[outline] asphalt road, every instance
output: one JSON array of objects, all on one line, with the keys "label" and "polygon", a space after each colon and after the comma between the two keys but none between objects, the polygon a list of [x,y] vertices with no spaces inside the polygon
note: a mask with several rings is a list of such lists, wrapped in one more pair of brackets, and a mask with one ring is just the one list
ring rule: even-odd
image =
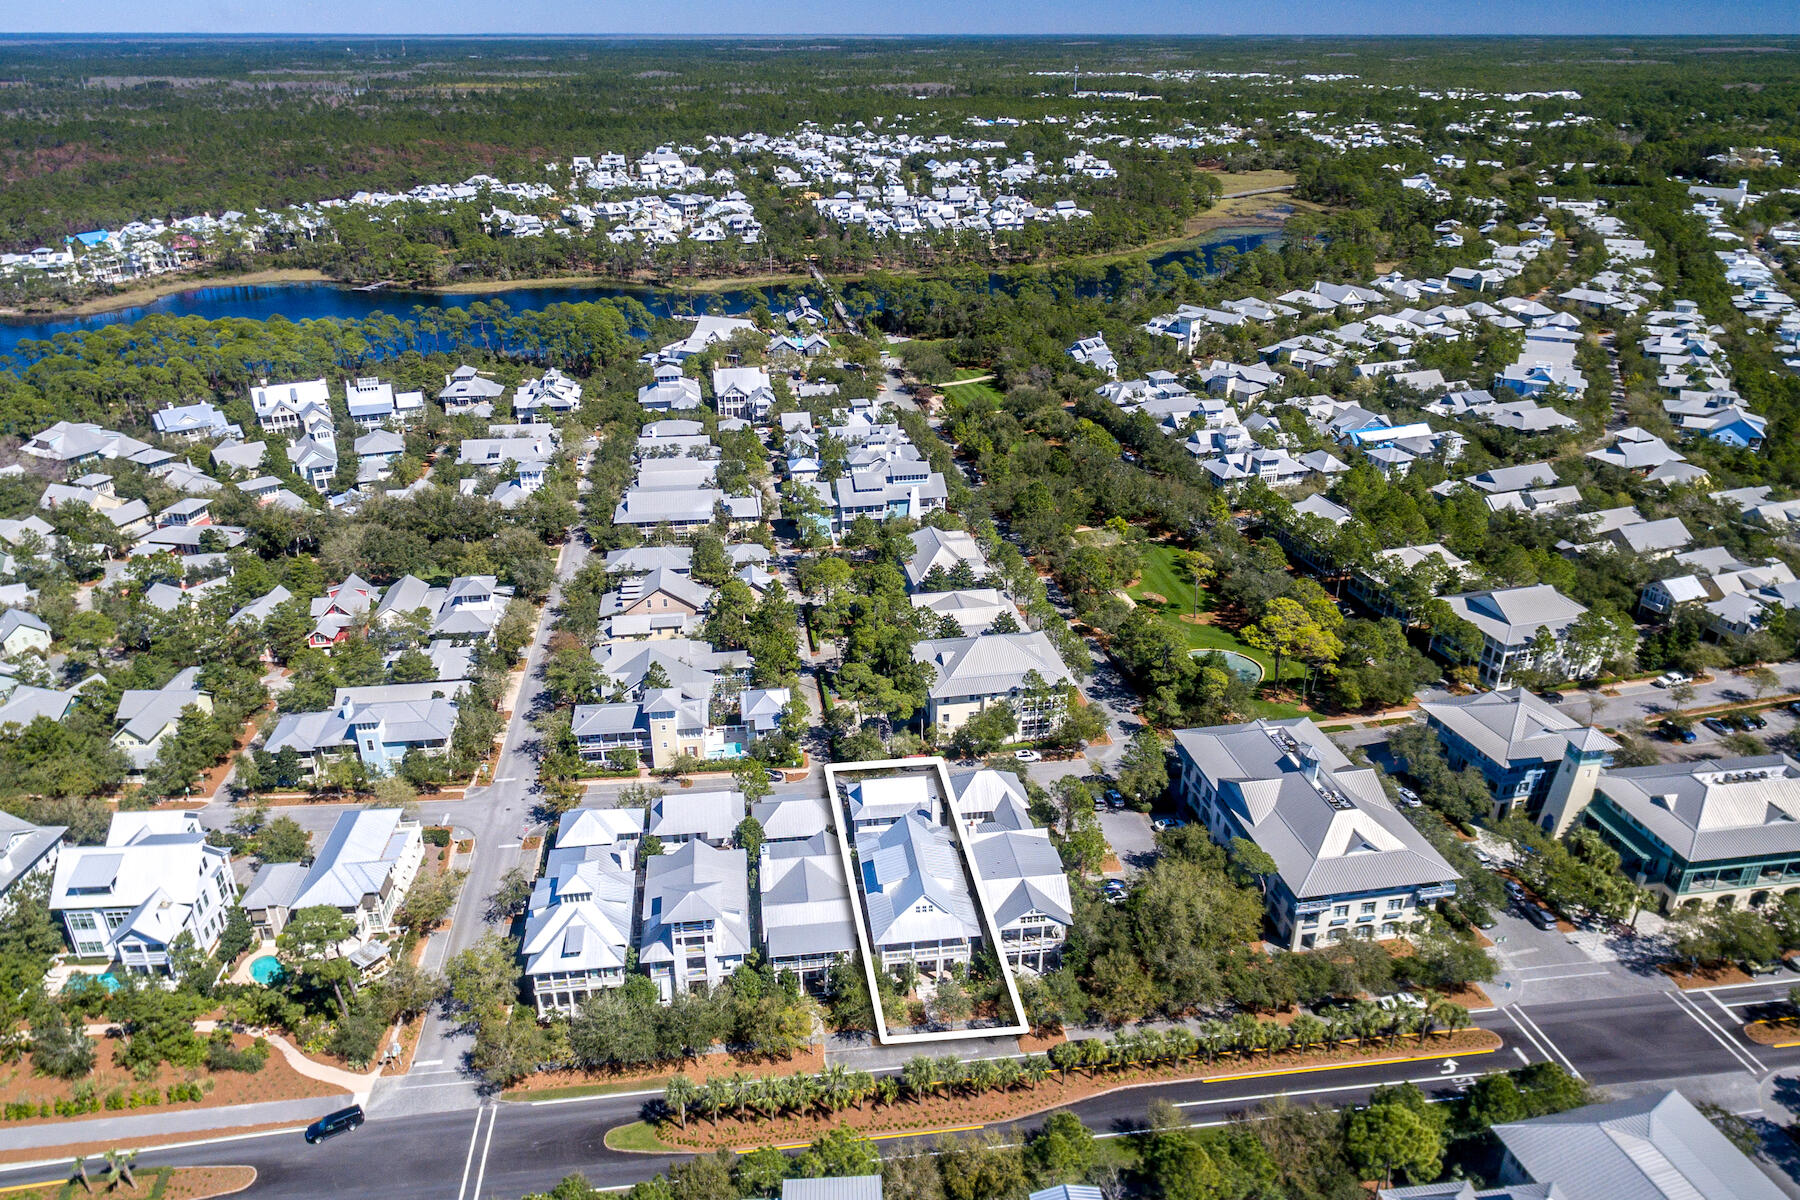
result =
[{"label": "asphalt road", "polygon": [[[1232,1078],[1127,1089],[1070,1106],[1097,1133],[1123,1133],[1141,1128],[1148,1102],[1159,1097],[1180,1106],[1197,1125],[1220,1122],[1275,1096],[1335,1105],[1356,1104],[1378,1085],[1412,1080],[1433,1095],[1448,1096],[1462,1077],[1536,1061],[1561,1061],[1595,1085],[1628,1088],[1686,1082],[1716,1095],[1723,1088],[1749,1097],[1775,1073],[1800,1073],[1800,1049],[1778,1050],[1750,1045],[1737,1027],[1764,1003],[1778,1002],[1791,984],[1778,980],[1679,996],[1662,993],[1538,1006],[1518,1005],[1479,1016],[1478,1023],[1499,1033],[1506,1043],[1499,1051],[1452,1060],[1439,1056],[1346,1069],[1281,1072],[1250,1070]],[[143,1164],[249,1164],[259,1169],[258,1182],[245,1194],[259,1200],[366,1194],[377,1189],[389,1198],[513,1198],[548,1187],[575,1170],[599,1186],[621,1186],[658,1172],[669,1159],[610,1151],[603,1145],[604,1130],[638,1118],[645,1094],[531,1104],[497,1103],[476,1109],[385,1117],[373,1112],[364,1128],[320,1146],[307,1146],[296,1131],[144,1153]],[[40,1167],[0,1169],[0,1187],[56,1175]],[[886,1152],[909,1149],[909,1138],[883,1142]],[[1036,1123],[1028,1119],[1000,1129],[1020,1133]],[[1411,1049],[1403,1045],[1392,1051],[1396,1061],[1411,1058]]]}]

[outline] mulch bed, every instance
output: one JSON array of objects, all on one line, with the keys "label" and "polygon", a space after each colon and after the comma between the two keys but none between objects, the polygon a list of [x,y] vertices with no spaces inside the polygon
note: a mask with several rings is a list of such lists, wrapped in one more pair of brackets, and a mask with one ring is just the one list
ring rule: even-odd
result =
[{"label": "mulch bed", "polygon": [[1673,963],[1658,964],[1658,969],[1683,989],[1709,987],[1750,982],[1752,977],[1734,965],[1723,965],[1711,967],[1702,967],[1695,971],[1689,971]]},{"label": "mulch bed", "polygon": [[[121,1183],[113,1195],[142,1197],[148,1200],[200,1200],[233,1194],[249,1188],[257,1178],[256,1169],[246,1166],[209,1166],[205,1167],[141,1168],[134,1172],[135,1190]],[[42,1186],[8,1191],[9,1200],[58,1200],[63,1197],[84,1197],[88,1194],[71,1171],[70,1179],[46,1183]],[[107,1176],[104,1160],[89,1163],[89,1176],[94,1192],[106,1193],[104,1180]]]},{"label": "mulch bed", "polygon": [[1499,1049],[1502,1040],[1491,1031],[1471,1028],[1428,1039],[1423,1046],[1409,1037],[1392,1044],[1338,1052],[1282,1052],[1271,1055],[1223,1056],[1210,1065],[1194,1061],[1095,1073],[1074,1072],[1065,1080],[1053,1075],[1037,1086],[971,1096],[938,1094],[922,1101],[907,1100],[885,1108],[870,1103],[829,1115],[788,1115],[769,1120],[722,1115],[716,1124],[691,1115],[686,1128],[668,1121],[656,1127],[658,1138],[672,1146],[705,1150],[809,1142],[835,1128],[849,1128],[872,1136],[1015,1120],[1114,1090],[1175,1080],[1202,1079],[1264,1073],[1298,1073],[1338,1064],[1470,1054]]},{"label": "mulch bed", "polygon": [[1791,1045],[1800,1045],[1800,1018],[1789,1017],[1747,1023],[1744,1027],[1745,1036],[1752,1042],[1762,1046]]},{"label": "mulch bed", "polygon": [[[126,1116],[342,1094],[342,1088],[303,1076],[291,1068],[281,1053],[272,1046],[263,1069],[254,1073],[178,1068],[163,1062],[149,1080],[140,1081],[131,1071],[114,1065],[113,1052],[118,1043],[112,1038],[96,1038],[95,1069],[82,1081],[71,1082],[33,1073],[29,1056],[0,1067],[0,1102],[45,1102],[71,1098],[77,1086],[88,1084],[101,1099],[116,1089],[128,1095],[156,1088],[162,1095],[163,1103],[123,1109],[101,1109],[77,1116],[54,1116],[0,1122],[0,1143],[7,1128],[53,1124],[69,1125],[72,1139],[79,1137],[81,1122]],[[189,1082],[211,1085],[200,1101],[167,1102],[167,1088],[173,1084]],[[233,1036],[233,1044],[242,1049],[254,1040],[241,1034]]]},{"label": "mulch bed", "polygon": [[638,1084],[646,1088],[660,1087],[675,1075],[681,1074],[697,1082],[740,1074],[761,1076],[775,1074],[820,1073],[825,1067],[823,1047],[813,1045],[786,1058],[725,1054],[707,1054],[675,1064],[659,1064],[634,1070],[569,1070],[535,1073],[508,1089],[508,1096],[548,1090],[619,1084]]}]

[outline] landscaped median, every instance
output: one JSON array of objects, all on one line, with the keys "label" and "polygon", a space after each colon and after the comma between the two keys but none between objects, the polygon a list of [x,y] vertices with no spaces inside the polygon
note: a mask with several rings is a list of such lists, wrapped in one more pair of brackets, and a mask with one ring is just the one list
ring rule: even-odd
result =
[{"label": "landscaped median", "polygon": [[88,1165],[90,1183],[86,1191],[78,1174],[72,1170],[66,1179],[4,1189],[5,1200],[67,1200],[72,1196],[85,1196],[95,1189],[140,1197],[144,1200],[207,1200],[244,1191],[256,1181],[257,1171],[247,1166],[171,1167],[145,1168],[133,1172],[133,1185],[127,1186],[122,1180],[110,1185],[110,1173],[104,1161],[92,1161]]},{"label": "landscaped median", "polygon": [[1755,1044],[1771,1048],[1787,1048],[1800,1047],[1800,1018],[1788,1017],[1746,1022],[1744,1026],[1745,1037]]},{"label": "landscaped median", "polygon": [[[1177,1081],[1217,1082],[1482,1055],[1502,1048],[1502,1038],[1488,1029],[1466,1028],[1454,1031],[1263,1053],[1231,1052],[1183,1057],[1170,1061],[1133,1061],[1127,1055],[1110,1065],[1029,1068],[1018,1060],[923,1060],[941,1065],[928,1079],[917,1058],[897,1076],[875,1078],[871,1087],[856,1088],[853,1073],[835,1066],[820,1074],[722,1080],[713,1094],[672,1084],[669,1100],[685,1099],[685,1120],[672,1111],[657,1123],[634,1122],[608,1131],[605,1145],[617,1151],[658,1153],[766,1146],[805,1145],[833,1129],[848,1128],[873,1139],[967,1130],[1017,1120],[1112,1091]],[[947,1063],[957,1063],[955,1082],[940,1082]]]}]

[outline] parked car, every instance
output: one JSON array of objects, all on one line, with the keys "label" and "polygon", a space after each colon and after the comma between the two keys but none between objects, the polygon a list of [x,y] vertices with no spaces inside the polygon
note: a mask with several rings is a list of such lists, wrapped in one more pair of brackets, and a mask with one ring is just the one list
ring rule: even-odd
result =
[{"label": "parked car", "polygon": [[1557,924],[1557,919],[1553,913],[1541,906],[1531,906],[1525,910],[1526,919],[1539,929],[1547,931],[1555,929]]},{"label": "parked car", "polygon": [[1421,801],[1416,792],[1407,787],[1399,786],[1396,790],[1398,800],[1403,806],[1415,808],[1420,806]]},{"label": "parked car", "polygon": [[1021,749],[1016,751],[1014,756],[1017,761],[1024,763],[1036,763],[1042,761],[1042,756],[1038,751],[1030,749]]},{"label": "parked car", "polygon": [[1670,671],[1660,676],[1653,681],[1653,686],[1660,688],[1669,688],[1692,682],[1691,677],[1681,671]]},{"label": "parked car", "polygon": [[1765,718],[1757,714],[1748,712],[1737,714],[1743,727],[1748,730],[1760,730],[1766,728],[1767,722]]},{"label": "parked car", "polygon": [[1116,789],[1108,789],[1105,793],[1105,800],[1109,807],[1119,810],[1124,808],[1125,802],[1121,792]]},{"label": "parked car", "polygon": [[360,1105],[352,1105],[346,1108],[335,1111],[313,1122],[306,1128],[304,1136],[307,1143],[312,1144],[360,1127],[365,1121],[364,1111]]},{"label": "parked car", "polygon": [[1665,739],[1690,744],[1697,740],[1697,736],[1691,728],[1671,721],[1665,721],[1659,725],[1658,731]]},{"label": "parked car", "polygon": [[1796,974],[1800,974],[1800,958],[1789,957],[1785,957],[1780,960],[1780,965],[1785,969]]},{"label": "parked car", "polygon": [[1382,1009],[1391,1012],[1404,1008],[1422,1009],[1426,1006],[1418,996],[1408,991],[1401,991],[1377,997],[1374,1002]]},{"label": "parked car", "polygon": [[1797,717],[1800,717],[1800,701],[1790,703],[1787,707],[1789,712]]},{"label": "parked car", "polygon": [[1721,735],[1726,735],[1734,732],[1733,728],[1724,721],[1717,717],[1707,717],[1701,722],[1704,726]]}]

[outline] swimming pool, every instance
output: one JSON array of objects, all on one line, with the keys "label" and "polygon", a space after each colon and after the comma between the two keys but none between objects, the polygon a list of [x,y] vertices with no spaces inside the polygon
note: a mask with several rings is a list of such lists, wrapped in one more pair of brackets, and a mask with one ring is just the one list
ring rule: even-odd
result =
[{"label": "swimming pool", "polygon": [[1224,660],[1225,667],[1246,683],[1254,685],[1262,681],[1265,675],[1264,668],[1255,660],[1236,651],[1195,649],[1190,652],[1190,658],[1202,659],[1210,655],[1217,655]]},{"label": "swimming pool", "polygon": [[263,955],[253,960],[250,965],[250,975],[256,983],[267,986],[275,982],[285,972],[278,958],[272,955]]}]

